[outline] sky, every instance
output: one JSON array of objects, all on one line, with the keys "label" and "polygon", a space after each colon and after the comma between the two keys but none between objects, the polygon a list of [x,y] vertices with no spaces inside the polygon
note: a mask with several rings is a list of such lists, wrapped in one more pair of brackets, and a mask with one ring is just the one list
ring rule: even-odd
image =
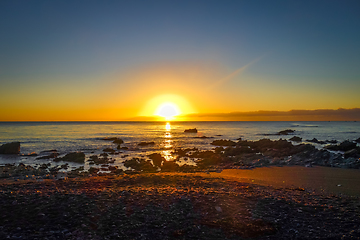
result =
[{"label": "sky", "polygon": [[[265,0],[243,1],[239,0],[171,1],[46,1],[1,0],[0,8],[0,121],[90,121],[151,120],[161,104],[169,102],[176,105],[184,120],[210,120],[217,116],[216,120],[242,120],[245,115],[251,120],[265,112],[268,117],[270,112],[276,113],[276,120],[282,120],[280,113],[291,113],[295,110],[304,110],[308,116],[316,110],[342,110],[356,113],[360,107],[360,1],[305,0],[301,1],[269,1]],[[351,120],[360,120],[359,113]]]}]

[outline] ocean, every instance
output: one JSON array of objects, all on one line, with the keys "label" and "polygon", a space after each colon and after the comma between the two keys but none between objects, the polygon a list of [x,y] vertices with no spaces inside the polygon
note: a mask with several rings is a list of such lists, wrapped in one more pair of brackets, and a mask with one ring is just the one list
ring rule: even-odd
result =
[{"label": "ocean", "polygon": [[[168,160],[174,159],[170,152],[177,148],[197,148],[201,150],[213,149],[211,142],[217,139],[225,139],[236,140],[240,137],[244,140],[258,140],[264,138],[275,140],[280,139],[288,139],[294,136],[299,136],[305,140],[315,138],[319,140],[336,140],[340,142],[346,140],[354,140],[360,137],[360,122],[0,122],[0,144],[17,141],[21,142],[21,155],[0,155],[0,164],[13,163],[17,164],[21,163],[33,165],[39,165],[43,163],[64,164],[64,162],[55,163],[50,160],[38,160],[33,156],[25,156],[33,151],[41,156],[46,155],[42,151],[57,150],[62,156],[69,152],[80,151],[84,152],[87,158],[92,155],[97,155],[103,152],[103,148],[110,147],[116,149],[116,145],[109,141],[100,140],[106,137],[119,137],[125,142],[120,146],[125,146],[129,149],[111,157],[115,160],[114,165],[127,169],[121,165],[123,161],[135,157],[146,158],[146,155],[156,152],[160,153]],[[296,130],[293,135],[271,135],[286,129]],[[155,144],[142,147],[137,146],[141,142],[155,142]],[[185,133],[184,129],[197,128],[198,133]],[[81,164],[70,163],[71,168],[79,167]],[[181,163],[193,164],[190,160]],[[90,167],[85,161],[85,169]],[[320,149],[321,145],[313,144]],[[200,138],[204,136],[208,138]]]}]

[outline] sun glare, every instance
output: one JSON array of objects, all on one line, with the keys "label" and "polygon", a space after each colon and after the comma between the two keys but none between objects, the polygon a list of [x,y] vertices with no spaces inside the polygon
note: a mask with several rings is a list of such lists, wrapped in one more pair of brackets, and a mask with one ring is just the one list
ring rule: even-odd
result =
[{"label": "sun glare", "polygon": [[168,102],[161,104],[157,109],[155,115],[157,115],[163,117],[167,120],[171,120],[175,118],[175,116],[179,115],[180,113],[180,111],[177,105],[173,103],[169,102]]}]

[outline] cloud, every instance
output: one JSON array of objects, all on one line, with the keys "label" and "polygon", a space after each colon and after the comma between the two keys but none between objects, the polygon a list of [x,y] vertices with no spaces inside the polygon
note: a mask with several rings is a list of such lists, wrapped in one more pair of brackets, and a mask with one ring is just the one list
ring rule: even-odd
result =
[{"label": "cloud", "polygon": [[192,114],[186,115],[188,120],[201,121],[201,120],[206,121],[360,121],[360,108],[346,109],[340,108],[336,110],[330,109],[306,110],[275,111],[265,111],[243,112],[217,113],[206,113]]}]

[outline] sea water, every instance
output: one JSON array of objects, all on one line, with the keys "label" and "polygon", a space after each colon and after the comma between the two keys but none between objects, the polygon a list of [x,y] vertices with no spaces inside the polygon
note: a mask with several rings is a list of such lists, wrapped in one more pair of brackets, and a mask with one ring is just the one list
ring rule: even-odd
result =
[{"label": "sea water", "polygon": [[[217,139],[225,139],[236,140],[240,138],[244,140],[258,140],[264,138],[275,140],[280,139],[289,139],[295,135],[303,138],[304,143],[307,139],[330,140],[336,140],[340,142],[346,140],[354,140],[360,137],[360,122],[0,122],[0,144],[17,141],[21,143],[21,155],[0,155],[0,164],[11,163],[22,163],[34,165],[51,162],[53,164],[64,164],[63,162],[55,163],[50,160],[38,160],[34,157],[25,156],[33,151],[41,156],[47,154],[42,151],[57,150],[62,156],[70,152],[81,151],[85,153],[87,158],[92,155],[100,154],[104,148],[109,147],[116,149],[116,145],[109,141],[101,140],[106,137],[119,137],[125,142],[120,146],[125,146],[129,149],[111,157],[115,160],[114,164],[121,167],[123,161],[135,157],[146,158],[146,155],[156,152],[161,153],[168,161],[173,159],[171,152],[177,148],[197,148],[201,150],[208,150],[214,147],[210,143]],[[296,130],[293,135],[274,135],[278,132],[286,129]],[[141,142],[155,142],[155,144],[142,147],[137,146]],[[185,133],[184,129],[197,128],[198,133]],[[72,164],[74,168],[78,164]],[[318,147],[322,146],[314,144]]]}]

